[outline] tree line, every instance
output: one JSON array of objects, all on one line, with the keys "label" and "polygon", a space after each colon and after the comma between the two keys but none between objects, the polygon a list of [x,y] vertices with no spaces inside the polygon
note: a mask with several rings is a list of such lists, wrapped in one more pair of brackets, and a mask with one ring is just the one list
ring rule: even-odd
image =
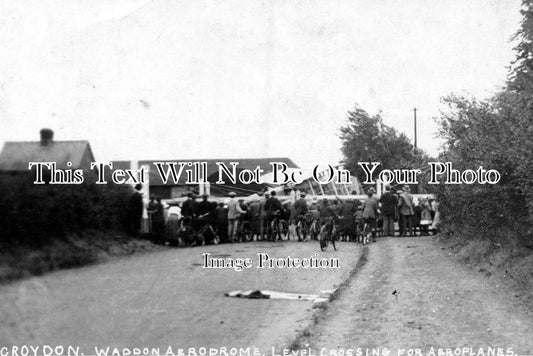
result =
[{"label": "tree line", "polygon": [[[490,185],[473,184],[424,186],[425,190],[435,194],[440,203],[443,232],[471,239],[492,239],[495,243],[507,239],[511,239],[533,249],[533,44],[533,1],[523,0],[521,9],[522,19],[519,28],[514,36],[516,57],[510,65],[508,78],[503,88],[491,98],[483,100],[451,94],[441,100],[447,109],[436,118],[438,125],[438,135],[445,141],[437,160],[451,163],[458,169],[468,169],[481,166],[496,170],[502,174],[498,184]],[[431,158],[421,150],[416,150],[406,136],[395,129],[384,124],[381,114],[370,115],[357,105],[354,110],[349,111],[346,124],[339,129],[345,167],[357,174],[356,161],[382,161],[382,167],[397,169],[420,167],[426,164]]]}]

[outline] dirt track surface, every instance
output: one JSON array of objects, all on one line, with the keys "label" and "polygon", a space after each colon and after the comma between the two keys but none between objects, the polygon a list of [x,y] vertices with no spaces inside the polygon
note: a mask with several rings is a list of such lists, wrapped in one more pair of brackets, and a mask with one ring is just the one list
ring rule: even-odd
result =
[{"label": "dirt track surface", "polygon": [[[143,347],[161,347],[163,355],[168,346],[184,348],[189,347],[240,347],[255,346],[266,352],[273,346],[289,345],[296,337],[299,331],[312,322],[313,302],[300,300],[257,300],[225,297],[224,293],[233,290],[264,289],[276,291],[314,294],[335,288],[347,279],[358,259],[362,247],[349,243],[344,244],[339,251],[328,250],[322,254],[317,242],[291,242],[274,243],[261,242],[176,249],[125,258],[112,262],[79,269],[62,271],[0,287],[0,346],[23,345],[77,345],[85,355],[94,354],[94,346],[126,348]],[[255,269],[257,252],[267,252],[272,257],[308,257],[319,251],[321,257],[339,257],[340,269]],[[205,251],[221,257],[251,257],[255,267],[238,272],[231,269],[202,269],[202,255]]]},{"label": "dirt track surface", "polygon": [[299,340],[299,347],[310,347],[318,352],[322,350],[354,349],[361,347],[381,350],[386,347],[396,356],[401,349],[421,349],[425,355],[433,348],[473,347],[476,355],[480,346],[487,352],[487,347],[502,347],[506,353],[509,347],[518,355],[531,355],[533,351],[533,313],[515,297],[515,293],[508,291],[495,280],[491,280],[459,263],[431,237],[411,238],[388,238],[371,245],[365,253],[366,261],[346,286],[341,289],[338,298],[329,304],[316,324],[309,328]]},{"label": "dirt track surface", "polygon": [[[296,350],[311,348],[311,356],[351,356],[338,350],[366,348],[382,351],[386,346],[396,356],[399,349],[420,348],[425,356],[430,348],[481,347],[512,347],[515,355],[531,355],[533,351],[533,313],[494,279],[489,279],[459,263],[431,237],[427,238],[383,238],[367,247],[343,242],[340,251],[320,253],[320,257],[339,257],[341,269],[304,270],[300,269],[249,269],[239,272],[229,269],[202,269],[202,253],[209,252],[221,256],[254,258],[258,252],[267,252],[274,257],[309,257],[319,250],[316,242],[255,243],[176,249],[125,258],[109,263],[73,270],[63,271],[22,281],[0,288],[0,346],[23,345],[78,345],[86,356],[94,354],[94,347],[161,347],[163,355],[167,347],[258,347],[266,355],[271,353],[273,345],[279,355],[284,347]],[[225,297],[224,292],[243,289],[265,289],[286,292],[314,294],[339,287],[333,301],[320,308],[307,301],[237,299]]]}]

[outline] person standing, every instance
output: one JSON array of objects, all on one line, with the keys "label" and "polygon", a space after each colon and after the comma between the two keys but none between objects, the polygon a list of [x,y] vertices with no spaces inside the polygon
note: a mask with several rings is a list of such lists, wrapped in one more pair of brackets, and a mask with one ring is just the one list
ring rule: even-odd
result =
[{"label": "person standing", "polygon": [[155,204],[155,210],[152,215],[152,221],[154,228],[154,234],[157,240],[163,243],[165,234],[165,224],[164,207],[161,201],[161,197],[157,196]]},{"label": "person standing", "polygon": [[410,192],[410,186],[404,186],[403,190],[403,194],[401,194],[398,202],[399,212],[401,216],[402,233],[401,237],[405,237],[408,233],[411,237],[413,234],[413,226],[414,204],[413,198]]},{"label": "person standing", "polygon": [[[300,194],[300,198],[294,202],[294,209],[296,225],[298,224],[298,222],[302,221],[302,223],[306,223],[306,220],[305,215],[308,211],[308,207],[307,202],[305,198],[306,194],[305,192],[301,192]],[[298,241],[307,240],[307,236],[301,236],[297,233],[298,237]],[[304,234],[307,231],[303,231]]]},{"label": "person standing", "polygon": [[[215,211],[217,206],[217,202],[208,201],[209,195],[205,193],[202,196],[202,200],[196,204],[196,218],[193,223],[193,227],[198,231],[203,227],[208,224],[212,227],[216,225],[216,216]],[[213,236],[213,231],[209,231],[206,235],[205,233],[203,237],[207,239],[206,243],[212,244],[217,236]]]},{"label": "person standing", "polygon": [[168,217],[165,224],[165,235],[167,240],[172,244],[177,244],[178,240],[178,231],[180,227],[179,223],[181,218],[181,210],[178,206],[174,205],[169,207],[168,212]]},{"label": "person standing", "polygon": [[369,225],[372,231],[372,238],[373,242],[376,242],[376,226],[377,218],[379,213],[378,208],[378,201],[373,195],[375,192],[374,188],[369,188],[367,195],[367,199],[363,203],[363,214],[362,212],[364,222]]},{"label": "person standing", "polygon": [[260,213],[259,209],[260,201],[258,200],[251,200],[248,206],[248,214],[250,219],[250,223],[254,240],[259,240],[260,234]]},{"label": "person standing", "polygon": [[198,217],[202,216],[204,221],[205,221],[213,225],[215,224],[215,210],[217,206],[217,204],[208,200],[209,196],[209,195],[204,193],[203,195],[202,193],[202,201],[196,204],[196,213]]},{"label": "person standing", "polygon": [[197,205],[195,198],[197,197],[192,193],[188,193],[187,196],[187,200],[183,202],[181,209],[182,209],[181,213],[182,213],[183,218],[191,218],[195,217],[196,213]]},{"label": "person standing", "polygon": [[232,192],[228,194],[230,197],[228,204],[228,238],[231,243],[235,242],[237,232],[239,219],[241,215],[247,213],[242,209],[241,209],[239,201],[235,200],[236,193]]},{"label": "person standing", "polygon": [[227,208],[224,207],[224,203],[220,202],[217,207],[216,210],[216,231],[218,236],[220,237],[221,241],[226,242],[228,241],[228,221],[227,217],[228,215]]},{"label": "person standing", "polygon": [[156,197],[153,193],[152,195],[151,193],[149,202],[147,206],[147,211],[150,230],[150,233],[154,235],[155,236],[156,227],[154,221],[154,216],[153,216],[157,209]]},{"label": "person standing", "polygon": [[399,205],[401,196],[403,194],[403,190],[399,189],[395,191],[395,196],[398,203],[396,206],[395,213],[395,218],[398,222],[399,236],[405,235],[405,231],[403,229],[403,218],[401,214],[400,213],[400,209]]},{"label": "person standing", "polygon": [[268,225],[267,216],[267,212],[265,206],[266,203],[270,196],[268,192],[265,192],[264,195],[263,199],[260,201],[259,206],[260,229],[260,238],[261,240],[265,240],[265,236],[267,231],[267,223]]},{"label": "person standing", "polygon": [[[266,201],[265,205],[265,209],[267,214],[267,235],[272,241],[276,241],[276,236],[272,236],[272,221],[275,219],[276,213],[280,218],[285,212],[281,202],[277,199],[276,195],[276,191],[272,191],[270,194],[270,198]],[[281,235],[278,230],[279,235],[279,239],[281,239]]]},{"label": "person standing", "polygon": [[134,237],[138,237],[140,233],[143,213],[144,207],[143,199],[141,191],[142,189],[142,184],[136,184],[134,191],[130,198],[129,203],[129,211],[127,225],[128,232]]},{"label": "person standing", "polygon": [[385,186],[385,193],[380,197],[381,209],[383,220],[383,236],[395,236],[394,227],[394,222],[397,203],[398,205],[397,199],[390,189],[390,186]]}]

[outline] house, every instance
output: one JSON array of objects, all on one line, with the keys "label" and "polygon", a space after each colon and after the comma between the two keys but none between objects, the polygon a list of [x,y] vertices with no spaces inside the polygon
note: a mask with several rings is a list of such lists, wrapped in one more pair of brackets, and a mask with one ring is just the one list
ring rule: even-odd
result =
[{"label": "house", "polygon": [[[29,162],[56,162],[56,168],[63,169],[82,169],[85,173],[90,171],[90,164],[95,160],[89,142],[84,140],[76,141],[54,141],[53,137],[54,135],[53,131],[49,129],[42,129],[40,132],[40,141],[7,142],[6,141],[0,154],[0,172],[16,174],[23,172],[30,172],[29,167]],[[71,165],[68,165],[69,161]]]}]

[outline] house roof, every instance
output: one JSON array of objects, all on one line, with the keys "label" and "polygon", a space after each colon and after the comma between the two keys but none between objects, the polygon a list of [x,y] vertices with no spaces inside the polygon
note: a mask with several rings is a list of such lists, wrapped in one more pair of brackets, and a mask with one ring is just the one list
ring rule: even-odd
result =
[{"label": "house roof", "polygon": [[[85,154],[88,150],[90,162],[95,160],[88,141],[53,141],[44,146],[38,141],[29,141],[27,142],[5,142],[2,150],[0,153],[0,170],[9,171],[28,171],[28,162],[56,162],[57,168],[64,169],[68,168],[75,169],[80,168]],[[66,162],[71,162],[72,166],[68,167]]]},{"label": "house roof", "polygon": [[[214,174],[217,174],[219,168],[216,162],[221,162],[231,169],[230,162],[238,162],[237,172],[243,169],[254,169],[259,166],[266,173],[272,171],[271,162],[276,162],[285,163],[288,168],[299,168],[290,158],[284,157],[274,157],[272,158],[247,158],[225,159],[199,159],[195,160],[191,159],[183,160],[147,160],[139,161],[138,164],[139,168],[144,165],[148,165],[150,167],[149,180],[151,186],[175,185],[171,178],[165,185],[162,181],[154,162],[206,162],[207,166],[207,176],[209,181],[211,181],[210,177]],[[113,161],[113,169],[131,169],[131,161]],[[182,171],[178,184],[185,184],[186,180],[186,173]]]}]

